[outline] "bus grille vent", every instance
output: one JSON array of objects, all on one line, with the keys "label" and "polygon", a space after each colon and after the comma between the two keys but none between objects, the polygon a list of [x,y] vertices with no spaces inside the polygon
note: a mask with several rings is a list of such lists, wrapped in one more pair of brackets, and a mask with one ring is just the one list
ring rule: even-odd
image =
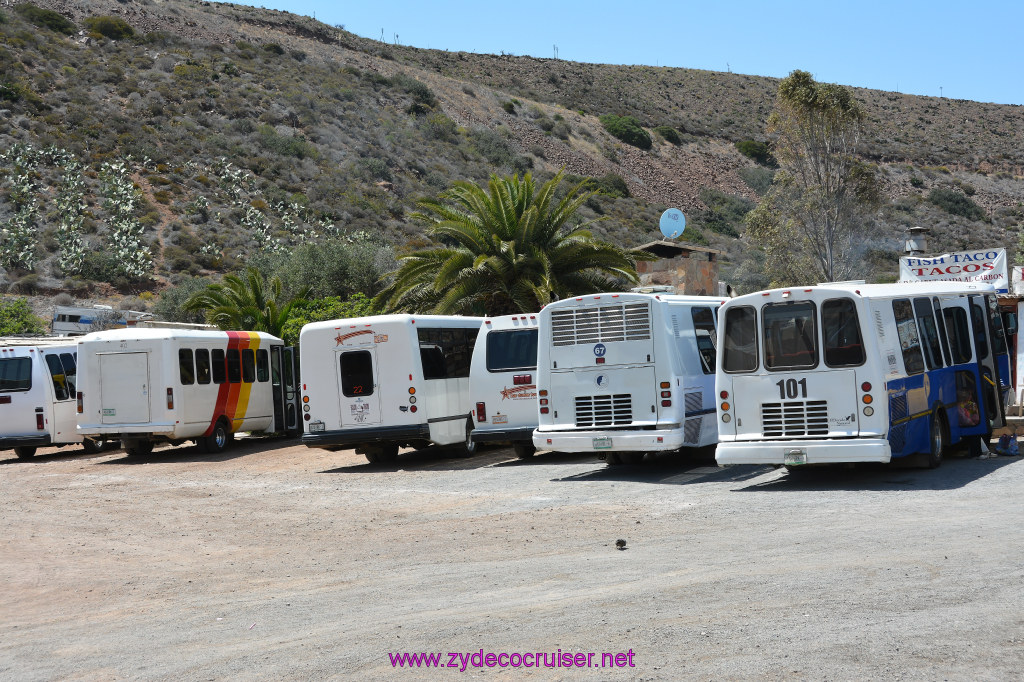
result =
[{"label": "bus grille vent", "polygon": [[695,417],[697,418],[686,419],[684,426],[684,442],[696,445],[700,441],[701,428],[704,420],[703,417]]},{"label": "bus grille vent", "polygon": [[908,415],[908,404],[906,394],[892,396],[890,400],[891,419],[895,420],[907,417]]},{"label": "bus grille vent", "polygon": [[902,452],[905,448],[906,432],[907,423],[902,423],[891,428],[888,436],[891,452],[894,456]]},{"label": "bus grille vent", "polygon": [[573,309],[553,311],[551,316],[552,340],[554,346],[587,345],[620,341],[647,340],[651,338],[650,305],[645,302],[621,305]]},{"label": "bus grille vent", "polygon": [[621,425],[628,425],[632,423],[631,394],[619,394],[617,395],[579,396],[575,397],[576,427],[595,427]]},{"label": "bus grille vent", "polygon": [[827,401],[798,401],[800,402],[768,403],[763,403],[761,407],[762,430],[765,437],[827,435],[829,431]]},{"label": "bus grille vent", "polygon": [[702,410],[703,404],[703,393],[699,391],[695,392],[690,392],[686,393],[684,398],[685,412],[688,413],[696,412]]}]

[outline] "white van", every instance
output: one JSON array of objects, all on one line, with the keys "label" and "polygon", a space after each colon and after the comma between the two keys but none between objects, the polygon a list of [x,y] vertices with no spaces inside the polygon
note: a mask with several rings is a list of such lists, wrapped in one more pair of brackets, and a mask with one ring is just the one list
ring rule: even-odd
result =
[{"label": "white van", "polygon": [[471,355],[483,318],[476,317],[397,314],[365,317],[306,324],[300,334],[300,351],[303,357],[302,394],[305,427],[302,439],[306,446],[333,449],[350,446],[373,462],[394,460],[400,446],[414,446],[462,444],[468,454],[476,449],[470,434],[473,428],[469,390]]},{"label": "white van", "polygon": [[472,438],[474,442],[511,442],[516,455],[521,458],[531,457],[535,451],[532,435],[537,426],[537,394],[535,382],[539,326],[538,314],[518,314],[485,319],[474,347],[470,372],[470,396],[475,422]]},{"label": "white van", "polygon": [[541,311],[537,374],[539,423],[532,440],[538,449],[572,452],[595,452],[609,464],[640,461],[644,454],[714,444],[717,440],[714,387],[717,338],[717,310],[724,300],[715,297],[622,293],[590,295],[551,303]]},{"label": "white van", "polygon": [[181,443],[192,439],[208,452],[223,452],[236,432],[295,432],[299,431],[294,350],[283,346],[281,339],[262,332],[155,329],[125,329],[90,333],[79,340],[78,434],[89,438],[120,438],[128,455],[149,454],[155,442]]},{"label": "white van", "polygon": [[101,443],[83,439],[76,431],[75,397],[77,377],[76,342],[69,339],[37,338],[1,338],[0,343],[0,450],[13,449],[19,458],[28,458],[35,454],[38,447],[57,446],[81,443],[87,453],[98,452]]}]

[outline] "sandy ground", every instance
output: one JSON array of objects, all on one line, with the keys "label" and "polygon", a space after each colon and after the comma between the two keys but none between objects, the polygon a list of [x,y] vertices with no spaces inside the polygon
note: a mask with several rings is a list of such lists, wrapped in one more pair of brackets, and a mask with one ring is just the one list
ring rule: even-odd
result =
[{"label": "sandy ground", "polygon": [[[434,450],[402,454],[394,466],[372,466],[353,453],[310,450],[294,441],[240,441],[224,455],[204,455],[193,447],[163,448],[140,460],[116,451],[90,457],[75,449],[45,451],[28,461],[0,452],[0,678],[16,680],[209,679],[454,679],[487,677],[544,679],[1021,680],[1024,667],[1024,462],[1017,458],[947,460],[938,470],[872,468],[812,470],[792,474],[764,467],[716,468],[706,451],[702,456],[611,468],[591,457],[545,454],[521,463],[506,449],[491,449],[464,460]],[[631,668],[474,667],[468,653],[486,653],[592,653],[599,667],[602,653],[633,653]],[[393,668],[388,654],[439,652],[446,670]]]}]

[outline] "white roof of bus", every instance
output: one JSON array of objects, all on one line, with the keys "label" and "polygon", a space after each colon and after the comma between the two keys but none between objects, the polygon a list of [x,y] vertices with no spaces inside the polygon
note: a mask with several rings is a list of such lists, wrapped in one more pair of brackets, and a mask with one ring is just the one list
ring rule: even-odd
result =
[{"label": "white roof of bus", "polygon": [[79,337],[68,337],[0,337],[0,347],[58,347],[62,346],[71,347],[77,346]]},{"label": "white roof of bus", "polygon": [[608,298],[618,300],[658,300],[677,303],[688,303],[708,305],[714,303],[723,303],[728,299],[724,297],[668,294],[659,293],[620,292],[612,292],[608,293],[592,294],[565,299],[548,304],[545,309],[552,308],[571,307],[578,303],[587,303]]},{"label": "white roof of bus", "polygon": [[413,322],[420,323],[427,327],[434,327],[444,324],[478,329],[484,318],[480,317],[435,315],[391,314],[332,320],[306,324],[302,329],[302,334],[319,331],[328,330],[332,332],[337,329],[346,327],[396,324],[401,325],[409,324]]},{"label": "white roof of bus", "polygon": [[[91,341],[134,340],[159,340],[168,339],[191,340],[219,340],[226,339],[228,335],[227,331],[216,330],[212,331],[206,330],[176,329],[166,328],[121,328],[94,332],[79,337],[81,344]],[[256,334],[261,340],[274,341],[281,341],[276,337],[264,332],[240,332],[248,334]]]},{"label": "white roof of bus", "polygon": [[921,282],[878,284],[869,284],[861,282],[837,282],[808,286],[797,286],[773,289],[750,293],[729,300],[731,304],[747,303],[768,296],[790,292],[794,294],[816,293],[814,298],[835,293],[844,293],[858,295],[862,297],[877,297],[881,298],[947,294],[973,294],[995,293],[993,285],[982,283],[934,282]]}]

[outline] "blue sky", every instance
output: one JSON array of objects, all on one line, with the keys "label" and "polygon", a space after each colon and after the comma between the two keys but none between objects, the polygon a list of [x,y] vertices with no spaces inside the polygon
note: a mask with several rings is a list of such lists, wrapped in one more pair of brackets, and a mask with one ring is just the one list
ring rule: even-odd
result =
[{"label": "blue sky", "polygon": [[556,47],[560,59],[597,63],[661,65],[781,77],[798,68],[812,72],[818,81],[913,94],[1024,105],[1024,50],[1020,47],[1024,26],[1024,1],[983,1],[972,3],[935,0],[931,2],[796,0],[712,2],[650,0],[646,2],[593,0],[589,2],[520,0],[513,3],[392,0],[386,2],[309,0],[277,1],[241,3],[308,15],[361,36],[414,46],[455,51],[552,57]]}]

